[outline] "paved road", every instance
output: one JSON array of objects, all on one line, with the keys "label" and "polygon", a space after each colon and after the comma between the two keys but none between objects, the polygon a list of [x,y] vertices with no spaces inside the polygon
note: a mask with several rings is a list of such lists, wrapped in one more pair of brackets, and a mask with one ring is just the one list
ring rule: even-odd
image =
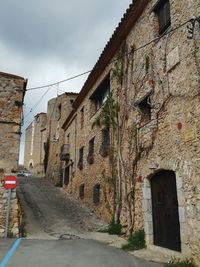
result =
[{"label": "paved road", "polygon": [[[101,221],[87,209],[82,207],[70,197],[65,194],[58,188],[56,188],[44,179],[34,178],[21,178],[18,192],[25,209],[26,214],[27,234],[27,238],[15,240],[10,239],[6,240],[0,240],[0,267],[68,267],[161,267],[162,265],[145,261],[137,258],[117,248],[106,245],[105,242],[109,244],[113,242],[120,246],[121,238],[99,233],[91,232],[103,224]],[[97,239],[104,242],[96,241]]]},{"label": "paved road", "polygon": [[119,249],[107,246],[96,241],[89,240],[85,240],[81,239],[82,240],[22,240],[14,253],[9,260],[4,260],[5,266],[4,264],[0,265],[0,266],[15,267],[124,267],[122,266],[131,267],[160,267],[160,265],[153,263],[143,261],[132,256],[126,253]]},{"label": "paved road", "polygon": [[75,238],[80,234],[89,231],[93,231],[97,229],[104,224],[88,209],[80,206],[80,203],[76,201],[68,195],[64,193],[61,188],[57,188],[53,186],[50,182],[45,179],[41,178],[34,178],[30,177],[26,178],[23,177],[19,179],[20,185],[18,189],[18,192],[26,212],[26,224],[29,237],[30,236],[33,238],[39,238],[39,236],[34,234],[40,229],[44,232],[48,234],[57,238],[68,235]]}]

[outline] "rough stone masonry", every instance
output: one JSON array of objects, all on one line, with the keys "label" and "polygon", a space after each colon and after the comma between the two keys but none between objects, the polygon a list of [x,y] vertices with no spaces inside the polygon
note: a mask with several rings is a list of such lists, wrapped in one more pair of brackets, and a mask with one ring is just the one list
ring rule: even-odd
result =
[{"label": "rough stone masonry", "polygon": [[[4,237],[6,215],[7,201],[7,196],[8,192],[2,187],[2,181],[5,176],[14,173],[16,170],[18,165],[19,151],[21,129],[22,119],[22,110],[26,86],[27,82],[24,78],[10,74],[0,72],[0,237]],[[9,236],[18,236],[19,232],[18,209],[18,203],[15,190],[13,189],[11,199],[11,208],[10,221]]]}]

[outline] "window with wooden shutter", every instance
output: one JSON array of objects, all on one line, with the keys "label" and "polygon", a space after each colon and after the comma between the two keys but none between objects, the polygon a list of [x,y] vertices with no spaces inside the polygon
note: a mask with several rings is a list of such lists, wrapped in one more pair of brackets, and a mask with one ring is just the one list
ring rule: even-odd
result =
[{"label": "window with wooden shutter", "polygon": [[164,33],[167,28],[171,25],[170,8],[170,4],[169,0],[160,0],[156,5],[154,9],[154,11],[156,14],[158,18],[159,28],[159,34],[160,34]]}]

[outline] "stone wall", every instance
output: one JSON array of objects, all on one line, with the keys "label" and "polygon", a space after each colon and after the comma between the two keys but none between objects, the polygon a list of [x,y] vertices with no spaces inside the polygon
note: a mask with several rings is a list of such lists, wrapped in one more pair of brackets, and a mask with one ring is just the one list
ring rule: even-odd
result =
[{"label": "stone wall", "polygon": [[72,109],[72,104],[77,96],[77,93],[67,93],[60,95],[56,98],[52,99],[48,102],[47,117],[47,131],[46,135],[48,146],[48,162],[46,174],[46,177],[52,180],[55,185],[62,186],[62,164],[60,160],[60,153],[61,147],[64,143],[64,132],[62,128],[61,128],[67,115],[68,116]]},{"label": "stone wall", "polygon": [[[124,41],[124,55],[123,59],[116,54],[113,61],[105,67],[100,76],[89,76],[93,85],[81,92],[83,99],[76,106],[76,110],[65,126],[65,137],[70,147],[70,161],[66,163],[71,169],[69,183],[65,186],[67,191],[80,198],[80,185],[85,184],[84,201],[100,215],[108,219],[112,212],[112,207],[109,213],[106,205],[112,203],[113,196],[108,194],[106,199],[103,199],[102,187],[106,186],[109,193],[109,185],[101,178],[103,173],[109,178],[110,163],[108,158],[103,158],[98,154],[101,141],[101,127],[92,127],[101,109],[94,115],[91,96],[111,70],[111,86],[114,99],[118,102],[120,119],[125,113],[124,135],[122,141],[122,156],[127,163],[131,144],[134,151],[131,155],[133,164],[134,172],[132,177],[134,186],[134,230],[140,229],[144,227],[146,236],[147,246],[157,250],[161,249],[167,254],[172,254],[178,257],[192,256],[198,265],[200,261],[199,254],[200,225],[199,216],[199,172],[198,168],[200,152],[198,147],[199,141],[199,115],[200,73],[199,24],[197,20],[193,38],[188,40],[187,21],[200,14],[200,8],[199,1],[182,1],[170,0],[171,25],[168,30],[163,36],[159,36],[158,19],[154,11],[157,0],[149,1],[146,8]],[[153,239],[153,230],[151,184],[151,177],[162,170],[174,171],[176,178],[179,217],[181,237],[181,254],[168,249],[155,247]],[[88,141],[95,136],[94,164],[87,163]],[[93,188],[96,183],[100,184],[100,202],[97,206],[93,202]],[[127,210],[123,200],[122,207],[121,221],[125,226],[127,222]],[[84,147],[83,165],[81,169],[77,168],[80,147]],[[131,128],[135,128],[134,133],[130,144],[129,136]],[[125,172],[123,184],[131,177]],[[103,53],[109,53],[111,48],[107,46]],[[83,107],[84,109],[84,126],[82,126]],[[120,65],[124,67],[121,74],[119,73]],[[123,186],[122,193],[122,201],[125,197]],[[120,64],[116,70],[116,61]]]},{"label": "stone wall", "polygon": [[[0,73],[0,141],[0,180],[2,180],[6,175],[10,175],[17,170],[18,165],[19,151],[20,136],[21,132],[22,114],[22,110],[25,91],[26,85],[26,80],[20,77],[13,75],[4,73]],[[9,235],[14,236],[18,236],[18,206],[17,201],[16,192],[14,189],[12,193],[11,207],[10,226],[9,231]],[[2,187],[2,183],[0,181],[0,237],[4,237],[5,223],[5,218],[7,203],[7,194],[6,190]]]},{"label": "stone wall", "polygon": [[[102,157],[99,153],[102,142],[102,129],[104,128],[97,125],[93,125],[100,113],[100,109],[97,113],[91,111],[91,102],[88,95],[81,104],[68,126],[65,132],[65,143],[69,145],[69,159],[63,166],[64,168],[69,167],[69,183],[64,185],[66,191],[72,194],[78,199],[82,199],[83,203],[90,207],[98,215],[105,220],[109,222],[111,220],[113,213],[113,188],[109,181],[111,177],[111,170],[109,162],[109,155]],[[92,162],[88,161],[89,147],[89,141],[94,138],[94,150]],[[100,185],[100,198],[99,203],[94,203],[94,196],[93,198],[94,188],[96,185]],[[83,147],[83,165],[79,167],[80,151]],[[84,197],[80,193],[80,187],[84,185]],[[92,94],[93,90],[89,93]],[[82,113],[84,108],[84,114]]]},{"label": "stone wall", "polygon": [[[18,202],[16,194],[16,190],[12,190],[11,198],[11,202],[10,217],[9,226],[8,237],[18,237],[19,235],[19,220],[18,213],[19,209]],[[0,238],[5,236],[4,235],[6,222],[6,217],[7,203],[8,193],[1,185],[0,190],[0,212],[1,210],[0,217]]]},{"label": "stone wall", "polygon": [[44,149],[44,145],[46,142],[46,132],[47,114],[45,113],[40,113],[35,116],[35,117],[33,122],[28,126],[26,130],[25,138],[26,144],[25,142],[24,162],[24,166],[30,171],[32,175],[37,176],[43,176],[45,175],[44,168],[44,157],[45,153]]}]

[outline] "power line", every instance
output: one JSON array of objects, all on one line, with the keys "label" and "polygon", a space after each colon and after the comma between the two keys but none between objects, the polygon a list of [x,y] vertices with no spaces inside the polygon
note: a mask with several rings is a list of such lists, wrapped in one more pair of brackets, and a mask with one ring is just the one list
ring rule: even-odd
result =
[{"label": "power line", "polygon": [[[71,77],[57,82],[46,85],[31,88],[27,89],[27,91],[34,90],[36,90],[48,87],[48,88],[46,91],[39,100],[24,117],[25,118],[31,114],[35,108],[36,108],[47,93],[54,85],[58,85],[57,86],[61,83],[63,83],[73,79],[75,79],[79,77],[92,72],[92,70],[91,70],[84,72]],[[162,34],[162,35],[155,38],[141,46],[129,52],[124,53],[124,55],[128,55],[135,52],[140,50],[161,39],[167,35],[175,31],[192,21],[194,21],[194,19],[190,19],[188,20],[176,27]],[[113,59],[108,65],[108,66],[117,61],[119,59]]]},{"label": "power line", "polygon": [[25,91],[28,91],[40,89],[52,86],[66,82],[77,78],[87,74],[91,72],[93,70],[89,70],[89,71],[84,72],[76,75],[69,78],[67,78],[63,80],[50,84],[42,86],[30,88],[29,88]]},{"label": "power line", "polygon": [[[171,33],[177,30],[185,25],[190,22],[194,20],[195,19],[190,19],[188,20],[176,27],[168,31],[167,31],[160,36],[157,37],[153,39],[149,42],[137,48],[132,51],[123,54],[126,55],[139,50],[146,47],[147,46],[161,39],[170,33]],[[76,75],[65,79],[57,82],[46,85],[36,87],[28,88],[26,91],[36,90],[52,86],[69,81],[77,78],[92,72],[93,68],[92,70],[87,71]],[[116,59],[114,60],[112,60],[108,65],[112,64],[114,62],[118,60]]]},{"label": "power line", "polygon": [[29,117],[29,114],[33,112],[33,111],[40,103],[44,97],[48,92],[51,88],[52,87],[48,87],[48,88],[39,100],[30,110],[24,117],[24,120],[28,115]]}]

